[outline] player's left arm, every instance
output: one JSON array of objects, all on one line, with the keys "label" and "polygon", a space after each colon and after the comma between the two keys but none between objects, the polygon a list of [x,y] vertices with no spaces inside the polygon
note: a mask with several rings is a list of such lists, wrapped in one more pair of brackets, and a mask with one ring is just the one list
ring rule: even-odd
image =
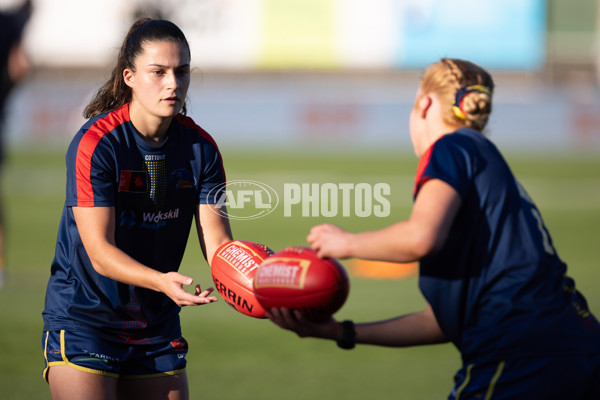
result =
[{"label": "player's left arm", "polygon": [[198,204],[196,211],[195,220],[200,244],[206,260],[210,263],[217,248],[224,243],[233,239],[233,237],[228,217],[224,208],[217,208],[215,204]]},{"label": "player's left arm", "polygon": [[[354,324],[355,332],[354,343],[391,347],[406,347],[444,343],[449,341],[441,329],[429,303],[424,311],[403,315],[395,318],[373,322]],[[333,319],[323,323],[318,323],[311,321],[299,310],[277,309],[272,309],[267,312],[267,317],[278,326],[296,333],[300,337],[312,337],[340,341],[343,337],[343,325]]]},{"label": "player's left arm", "polygon": [[[436,344],[449,342],[439,325],[432,309],[429,303],[425,310],[418,312],[401,316],[387,320],[376,322],[356,324],[355,328],[356,332],[356,343],[369,344],[381,346],[396,347],[408,347],[412,346]],[[336,336],[336,340],[340,340],[339,333]]]}]

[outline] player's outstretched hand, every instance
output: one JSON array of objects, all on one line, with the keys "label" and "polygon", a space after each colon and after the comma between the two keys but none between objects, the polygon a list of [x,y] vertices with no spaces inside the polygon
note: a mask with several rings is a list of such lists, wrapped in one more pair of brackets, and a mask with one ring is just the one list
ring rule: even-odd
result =
[{"label": "player's outstretched hand", "polygon": [[163,292],[179,306],[192,306],[206,304],[214,302],[218,300],[216,296],[209,296],[214,290],[213,288],[209,288],[203,291],[200,285],[196,285],[194,294],[188,292],[182,287],[185,285],[190,285],[193,283],[193,279],[176,272],[168,272],[163,275],[164,280],[163,285]]},{"label": "player's outstretched hand", "polygon": [[314,322],[310,320],[299,310],[292,310],[280,308],[272,308],[267,311],[266,316],[275,324],[284,329],[294,332],[300,337],[312,337],[337,340],[340,331],[340,325],[332,318],[325,322]]},{"label": "player's outstretched hand", "polygon": [[330,224],[324,224],[313,227],[307,237],[307,241],[320,258],[324,258],[328,257],[333,258],[348,258],[352,256],[351,251],[352,246],[351,241],[353,234],[344,230],[336,225]]}]

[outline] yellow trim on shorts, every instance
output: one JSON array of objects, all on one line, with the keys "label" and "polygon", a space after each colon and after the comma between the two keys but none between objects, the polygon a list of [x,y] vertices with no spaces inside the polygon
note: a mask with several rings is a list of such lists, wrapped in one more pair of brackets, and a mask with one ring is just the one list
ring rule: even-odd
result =
[{"label": "yellow trim on shorts", "polygon": [[44,345],[44,350],[43,350],[46,367],[44,369],[42,373],[43,378],[48,384],[48,376],[49,368],[52,366],[65,365],[65,362],[61,361],[55,362],[48,362],[47,353],[49,335],[49,331],[46,332],[46,337]]},{"label": "yellow trim on shorts", "polygon": [[46,336],[44,350],[44,355],[46,362],[46,367],[43,372],[44,379],[48,382],[48,378],[49,368],[52,366],[59,366],[66,365],[73,368],[78,370],[95,374],[100,375],[118,378],[120,375],[109,372],[82,367],[72,363],[67,359],[65,352],[65,336],[64,338],[65,331],[61,329],[60,334],[60,344],[61,356],[63,361],[48,362],[47,354],[47,350],[49,335],[49,331],[46,332]]},{"label": "yellow trim on shorts", "polygon": [[470,375],[472,367],[473,369],[474,364],[470,364],[467,368],[466,375],[464,382],[458,387],[456,393],[455,400],[459,400],[460,395],[461,393],[468,384],[470,380]]},{"label": "yellow trim on shorts", "polygon": [[[492,397],[497,382],[501,375],[506,362],[504,360],[499,363],[495,373],[490,381],[484,400],[490,400]],[[474,366],[474,364],[470,364],[467,368],[465,380],[464,381],[457,390],[456,393],[455,400],[459,400],[460,394],[468,384],[470,380],[470,376],[471,370]]]},{"label": "yellow trim on shorts", "polygon": [[120,375],[121,380],[122,379],[147,379],[163,377],[168,376],[174,376],[185,372],[186,370],[185,368],[177,370],[162,372],[152,374],[138,375]]},{"label": "yellow trim on shorts", "polygon": [[82,367],[70,362],[67,358],[65,352],[65,330],[60,330],[60,339],[61,353],[64,363],[69,366],[78,370],[104,376],[117,378],[120,376],[117,374],[105,371],[93,369],[85,367]]},{"label": "yellow trim on shorts", "polygon": [[501,361],[498,366],[496,372],[492,378],[490,382],[486,396],[484,400],[490,400],[492,397],[493,392],[495,388],[495,386],[502,373],[505,363],[505,361]]},{"label": "yellow trim on shorts", "polygon": [[47,353],[47,349],[49,337],[49,331],[46,332],[46,336],[44,348],[44,357],[46,361],[46,367],[43,371],[43,377],[48,383],[48,374],[50,366],[57,366],[66,365],[73,368],[82,371],[104,376],[127,379],[145,379],[177,375],[186,372],[185,368],[177,370],[140,375],[122,375],[105,371],[82,367],[70,362],[67,358],[65,352],[65,330],[60,330],[60,340],[61,354],[63,361],[48,362]]}]

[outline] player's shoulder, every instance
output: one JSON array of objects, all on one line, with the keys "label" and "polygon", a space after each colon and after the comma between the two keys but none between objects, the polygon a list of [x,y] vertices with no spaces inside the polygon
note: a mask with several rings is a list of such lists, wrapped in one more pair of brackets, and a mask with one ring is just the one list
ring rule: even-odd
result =
[{"label": "player's shoulder", "polygon": [[105,138],[115,136],[110,133],[116,132],[117,128],[130,120],[127,104],[115,110],[96,115],[87,120],[82,126],[73,138],[69,147],[69,152],[74,152],[79,153],[83,151],[87,153],[94,153],[101,143],[111,142]]},{"label": "player's shoulder", "polygon": [[186,132],[186,134],[190,136],[192,140],[210,143],[210,144],[216,148],[218,148],[216,142],[210,134],[193,120],[191,117],[179,114],[175,117],[175,121],[183,127]]},{"label": "player's shoulder", "polygon": [[465,146],[484,139],[484,136],[479,132],[472,129],[462,128],[450,133],[444,135],[439,138],[436,143],[437,146]]},{"label": "player's shoulder", "polygon": [[115,110],[102,113],[92,117],[86,121],[77,134],[79,136],[94,136],[101,137],[113,131],[117,128],[130,120],[128,106],[127,104]]},{"label": "player's shoulder", "polygon": [[430,174],[432,172],[432,168],[442,175],[448,176],[450,171],[454,171],[454,176],[467,176],[475,172],[482,163],[483,158],[482,143],[479,139],[484,137],[477,131],[463,128],[441,136],[428,150],[427,154],[422,159],[422,166],[418,169],[423,172],[427,168]]},{"label": "player's shoulder", "polygon": [[477,158],[479,154],[486,153],[488,148],[493,147],[493,145],[482,133],[472,129],[466,128],[462,128],[439,138],[432,147],[433,154],[453,154],[468,158]]}]

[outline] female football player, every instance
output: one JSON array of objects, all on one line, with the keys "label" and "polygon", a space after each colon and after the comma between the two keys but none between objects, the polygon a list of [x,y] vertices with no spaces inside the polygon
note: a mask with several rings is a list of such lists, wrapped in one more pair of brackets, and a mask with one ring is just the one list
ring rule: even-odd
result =
[{"label": "female football player", "polygon": [[449,399],[502,398],[537,399],[583,399],[600,398],[600,326],[571,279],[565,275],[566,266],[558,256],[539,211],[528,194],[515,178],[497,148],[482,134],[491,111],[494,82],[488,72],[471,62],[446,58],[431,65],[424,73],[410,117],[410,133],[415,153],[420,157],[414,190],[414,205],[409,219],[377,231],[351,233],[329,223],[314,227],[306,239],[321,257],[346,258],[350,257],[397,262],[420,261],[420,288],[428,303],[425,310],[383,321],[355,324],[351,321],[312,324],[301,312],[279,309],[270,310],[268,317],[280,327],[294,331],[301,337],[311,336],[336,340],[341,348],[351,348],[357,343],[397,347],[439,343],[451,341],[461,353],[463,365],[456,375],[456,383]]},{"label": "female football player", "polygon": [[180,334],[179,307],[207,304],[216,301],[211,288],[203,290],[196,284],[194,294],[183,289],[194,281],[178,272],[194,216],[202,250],[207,260],[211,260],[216,248],[232,238],[227,215],[210,200],[208,192],[224,182],[225,174],[220,153],[212,137],[186,116],[186,96],[190,81],[190,49],[184,34],[172,23],[164,20],[140,19],[132,25],[124,40],[111,76],[84,111],[88,121],[75,136],[67,152],[67,193],[45,300],[43,346],[46,363],[45,374],[53,399],[188,399],[186,368],[187,341]]}]

